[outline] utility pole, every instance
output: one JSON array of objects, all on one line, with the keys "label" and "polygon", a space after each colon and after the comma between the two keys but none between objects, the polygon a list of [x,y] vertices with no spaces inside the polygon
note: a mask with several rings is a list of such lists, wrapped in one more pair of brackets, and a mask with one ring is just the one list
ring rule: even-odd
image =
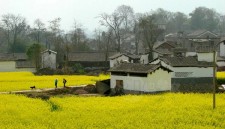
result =
[{"label": "utility pole", "polygon": [[213,55],[213,109],[217,108],[216,107],[216,95],[215,97],[216,91],[216,51],[214,46]]}]

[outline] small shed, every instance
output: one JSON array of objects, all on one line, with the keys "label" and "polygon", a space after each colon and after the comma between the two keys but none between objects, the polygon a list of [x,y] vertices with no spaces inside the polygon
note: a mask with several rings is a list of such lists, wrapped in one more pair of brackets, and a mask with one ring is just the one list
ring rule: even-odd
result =
[{"label": "small shed", "polygon": [[57,52],[47,49],[48,50],[46,50],[42,52],[41,51],[42,59],[42,68],[49,68],[56,69],[56,58]]},{"label": "small shed", "polygon": [[137,93],[144,92],[151,92],[170,91],[171,89],[171,76],[170,72],[173,72],[169,69],[164,67],[160,64],[146,64],[128,63],[122,63],[110,69],[110,77],[111,79],[110,84],[110,88],[112,89],[116,87],[118,87],[123,88],[125,92],[139,92]]}]

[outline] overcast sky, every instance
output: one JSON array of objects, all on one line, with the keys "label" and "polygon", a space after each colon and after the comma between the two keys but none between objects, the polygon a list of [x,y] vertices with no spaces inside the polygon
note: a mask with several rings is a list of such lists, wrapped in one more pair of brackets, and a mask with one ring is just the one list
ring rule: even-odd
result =
[{"label": "overcast sky", "polygon": [[118,6],[123,5],[128,5],[132,7],[136,13],[141,13],[148,12],[152,10],[156,10],[158,8],[162,8],[169,11],[175,12],[179,11],[188,14],[193,11],[196,7],[203,6],[209,8],[213,8],[220,13],[225,14],[225,0],[0,0],[0,15],[9,13],[18,14],[26,18],[28,23],[32,26],[35,19],[40,18],[44,23],[48,24],[48,21],[55,19],[53,18],[61,17],[61,28],[67,31],[71,29],[75,20],[83,25],[83,26],[89,34],[95,29],[99,27],[97,16],[102,13],[112,13]]}]

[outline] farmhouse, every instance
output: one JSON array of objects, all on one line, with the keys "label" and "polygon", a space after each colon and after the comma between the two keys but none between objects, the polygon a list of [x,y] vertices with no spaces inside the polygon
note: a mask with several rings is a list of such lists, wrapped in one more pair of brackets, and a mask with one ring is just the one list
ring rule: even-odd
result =
[{"label": "farmhouse", "polygon": [[171,73],[170,75],[171,70],[167,68],[166,68],[160,64],[147,64],[129,63],[122,63],[118,65],[113,67],[109,70],[111,75],[110,88],[118,88],[118,87],[122,88],[127,92],[135,92],[139,93],[146,92],[151,92],[170,91],[171,89]]},{"label": "farmhouse", "polygon": [[121,63],[126,62],[135,63],[139,63],[140,59],[140,56],[136,55],[127,54],[123,53],[118,53],[114,55],[109,57],[110,61],[110,67],[113,67]]},{"label": "farmhouse", "polygon": [[158,58],[156,57],[167,56],[171,56],[173,53],[172,49],[173,50],[175,48],[175,44],[176,43],[172,42],[165,41],[161,43],[154,47],[153,54],[153,59]]},{"label": "farmhouse", "polygon": [[37,71],[35,70],[35,66],[33,65],[31,61],[28,61],[28,57],[27,57],[26,53],[0,53],[0,72],[4,72],[21,71],[28,71],[33,72]]},{"label": "farmhouse", "polygon": [[82,65],[83,67],[88,68],[94,69],[97,68],[95,69],[104,68],[109,68],[110,64],[109,66],[109,57],[117,53],[115,52],[107,52],[109,53],[103,52],[72,52],[74,53],[69,53],[68,58],[69,63],[71,66],[78,63]]},{"label": "farmhouse", "polygon": [[48,50],[46,50],[42,52],[41,51],[42,59],[42,68],[49,68],[56,69],[56,56],[57,52],[47,49]]},{"label": "farmhouse", "polygon": [[[152,64],[156,64],[160,63],[165,67],[172,69],[173,73],[172,74],[172,78],[171,83],[172,81],[172,86],[171,91],[176,92],[190,92],[188,91],[195,92],[208,92],[212,91],[213,81],[213,62],[209,61],[212,60],[209,58],[211,54],[211,58],[212,57],[212,53],[211,53],[206,54],[204,53],[200,53],[199,52],[198,57],[191,57],[193,56],[187,57],[161,57],[154,60],[149,63]],[[210,59],[208,61],[207,58]]]}]

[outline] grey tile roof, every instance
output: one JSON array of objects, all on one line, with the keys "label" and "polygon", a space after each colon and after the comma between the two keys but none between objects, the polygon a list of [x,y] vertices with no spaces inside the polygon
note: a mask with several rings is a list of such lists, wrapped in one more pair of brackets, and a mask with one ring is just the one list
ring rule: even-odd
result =
[{"label": "grey tile roof", "polygon": [[[106,59],[106,53],[104,52],[76,52],[72,53],[69,53],[68,58],[69,61],[87,61],[94,62],[105,61]],[[115,54],[115,52],[110,52],[109,51],[108,56],[109,57]],[[107,62],[109,59],[109,58],[107,58]]]},{"label": "grey tile roof", "polygon": [[162,43],[157,45],[157,46],[154,47],[154,49],[165,48],[175,48],[175,44],[177,43],[174,42],[165,41],[163,42]]},{"label": "grey tile roof", "polygon": [[217,59],[217,61],[225,61],[225,57],[218,56]]},{"label": "grey tile roof", "polygon": [[135,73],[149,73],[153,72],[159,68],[162,68],[167,70],[170,71],[172,71],[166,68],[165,68],[159,64],[147,64],[131,63],[123,63],[121,64],[111,68],[110,69],[109,71],[112,72],[120,72]]},{"label": "grey tile roof", "polygon": [[27,60],[28,58],[26,54],[27,53],[13,53],[15,54],[11,53],[0,53],[0,61],[8,61],[23,60]]},{"label": "grey tile roof", "polygon": [[159,59],[170,65],[174,67],[211,67],[213,66],[213,62],[199,61],[198,62],[197,57],[193,57],[192,56],[188,57],[160,57]]},{"label": "grey tile roof", "polygon": [[[209,38],[218,38],[217,34],[213,33],[209,31],[207,31],[207,30],[203,29],[202,30],[196,30],[196,31],[194,31],[193,32],[187,35],[188,38],[207,38],[207,36],[210,36]],[[205,34],[206,32],[209,32],[211,34],[211,36],[210,35],[205,35],[206,37],[203,36],[203,34]],[[212,37],[211,37],[212,36]]]},{"label": "grey tile roof", "polygon": [[43,53],[50,52],[56,54],[58,53],[52,50],[48,49],[46,50],[40,53]]},{"label": "grey tile roof", "polygon": [[169,49],[158,49],[154,50],[155,52],[160,54],[167,55],[172,55],[173,53],[174,52],[167,50]]},{"label": "grey tile roof", "polygon": [[123,55],[128,57],[132,59],[140,59],[140,55],[134,55],[122,53],[117,53],[113,55],[108,58],[113,59],[114,59]]},{"label": "grey tile roof", "polygon": [[204,30],[198,30],[194,31],[186,36],[190,37],[195,37],[200,35],[206,32],[208,30],[202,29]]}]

